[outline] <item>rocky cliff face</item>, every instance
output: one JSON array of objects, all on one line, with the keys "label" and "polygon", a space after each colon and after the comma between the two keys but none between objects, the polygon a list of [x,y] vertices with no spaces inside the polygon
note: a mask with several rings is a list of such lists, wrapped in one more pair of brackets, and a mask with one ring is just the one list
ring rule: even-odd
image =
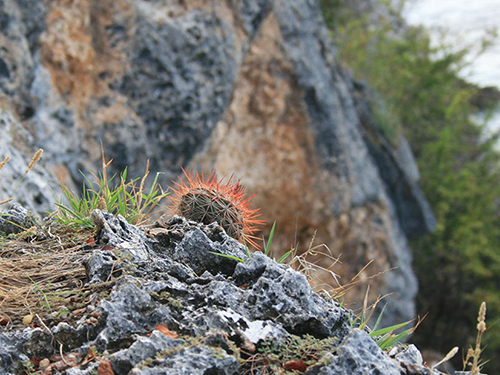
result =
[{"label": "rocky cliff face", "polygon": [[[432,216],[418,188],[409,153],[401,160],[397,151],[366,134],[360,119],[369,112],[354,83],[336,66],[335,54],[316,1],[303,0],[215,1],[187,1],[163,2],[139,0],[3,0],[0,4],[0,88],[2,95],[2,116],[11,119],[2,123],[0,156],[26,154],[26,147],[43,148],[46,172],[35,172],[46,176],[15,192],[12,184],[2,183],[0,200],[12,196],[31,207],[45,208],[53,198],[47,186],[58,187],[47,174],[78,186],[81,181],[79,170],[99,170],[101,142],[116,171],[128,166],[130,175],[140,175],[148,158],[153,170],[164,172],[164,184],[180,173],[180,166],[208,171],[215,168],[221,175],[235,173],[255,196],[255,206],[260,208],[264,219],[277,222],[276,253],[282,253],[297,244],[304,251],[315,234],[315,244],[325,243],[342,260],[333,267],[345,283],[372,259],[372,265],[359,277],[364,283],[370,275],[394,269],[370,281],[372,299],[379,294],[391,293],[386,316],[388,321],[412,319],[414,312],[414,297],[418,288],[411,267],[411,252],[407,244],[407,236],[432,228]],[[349,292],[348,300],[361,297],[367,287],[363,282]],[[19,178],[20,168],[11,164],[10,174],[1,178]],[[10,139],[4,136],[7,127],[19,129]],[[332,262],[324,257],[320,263],[328,268]],[[10,141],[29,137],[28,143]],[[29,156],[24,156],[22,163],[29,163]],[[320,277],[332,283],[326,274]]]}]

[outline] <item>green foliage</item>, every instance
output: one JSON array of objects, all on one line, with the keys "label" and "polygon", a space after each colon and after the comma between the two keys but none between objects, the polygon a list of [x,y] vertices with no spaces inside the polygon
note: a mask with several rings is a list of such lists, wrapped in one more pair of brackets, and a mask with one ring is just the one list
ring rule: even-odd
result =
[{"label": "green foliage", "polygon": [[144,224],[151,212],[168,194],[161,189],[157,182],[159,173],[155,177],[148,192],[143,189],[149,172],[149,163],[147,164],[146,171],[143,177],[127,181],[127,170],[123,171],[118,182],[112,185],[116,175],[108,178],[106,171],[111,161],[106,163],[103,156],[103,172],[98,176],[92,174],[94,181],[82,174],[84,178],[81,197],[72,192],[66,185],[62,184],[62,189],[68,204],[60,201],[56,204],[58,208],[53,215],[57,221],[67,226],[86,229],[95,227],[90,216],[91,212],[96,209],[102,209],[114,214],[120,214],[129,222],[136,225]]},{"label": "green foliage", "polygon": [[[494,148],[497,139],[482,140],[482,127],[473,122],[472,117],[478,110],[472,103],[478,88],[464,82],[457,74],[464,65],[464,59],[467,49],[456,51],[444,45],[436,48],[431,46],[426,32],[420,28],[395,29],[399,15],[388,12],[386,17],[373,13],[357,13],[356,2],[341,2],[337,0],[322,0],[325,19],[332,31],[332,37],[337,46],[337,56],[340,64],[353,70],[355,78],[365,80],[382,100],[384,107],[373,108],[375,120],[380,132],[395,143],[399,134],[403,133],[409,139],[421,172],[421,186],[433,209],[438,221],[437,229],[431,235],[412,241],[415,257],[415,266],[420,285],[418,308],[421,313],[430,312],[427,320],[416,333],[415,338],[418,344],[442,351],[457,344],[466,345],[474,340],[474,308],[478,304],[486,300],[493,315],[500,315],[500,292],[498,288],[500,280],[500,222],[498,212],[498,201],[500,197],[500,156]],[[496,324],[485,337],[489,345],[486,356],[496,357],[500,349],[500,325]],[[499,372],[492,363],[489,372]]]},{"label": "green foliage", "polygon": [[242,263],[246,263],[245,260],[239,257],[233,255],[220,253],[216,252],[208,252],[211,254],[226,258],[230,259],[235,260]]},{"label": "green foliage", "polygon": [[271,248],[272,241],[274,236],[276,226],[276,222],[273,222],[273,224],[268,237],[267,242],[264,237],[263,239],[264,247],[264,254],[279,263],[283,263],[289,258],[290,258],[287,263],[287,264],[292,265],[296,260],[296,248],[292,248],[289,250],[284,254],[277,260],[274,257]]},{"label": "green foliage", "polygon": [[264,252],[266,256],[271,256],[271,247],[272,241],[274,234],[275,230],[276,222],[274,222],[272,227],[266,244],[266,241],[264,241]]},{"label": "green foliage", "polygon": [[383,311],[382,311],[376,323],[373,328],[370,332],[370,336],[374,339],[377,344],[382,350],[386,350],[398,344],[411,335],[415,331],[415,327],[412,326],[403,331],[399,332],[399,330],[412,324],[412,321],[405,322],[397,324],[383,328],[378,328],[382,317]]},{"label": "green foliage", "polygon": [[[386,306],[383,307],[373,327],[369,328],[368,323],[372,318],[373,314],[377,305],[383,298],[379,298],[369,309],[366,307],[368,291],[364,303],[363,312],[350,321],[351,328],[358,328],[364,330],[368,330],[370,335],[382,350],[387,350],[399,344],[404,340],[405,340],[414,333],[420,322],[413,326],[413,320],[397,324],[383,328],[379,328]],[[400,331],[404,328],[410,326],[410,327],[403,331]]]}]

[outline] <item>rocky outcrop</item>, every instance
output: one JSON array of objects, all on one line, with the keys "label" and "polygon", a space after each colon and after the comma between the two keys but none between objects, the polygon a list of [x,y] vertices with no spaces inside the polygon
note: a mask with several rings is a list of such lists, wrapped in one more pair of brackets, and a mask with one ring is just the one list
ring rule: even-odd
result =
[{"label": "rocky outcrop", "polygon": [[[33,149],[43,147],[47,171],[67,183],[82,186],[79,171],[99,170],[101,141],[116,171],[128,166],[130,176],[142,174],[147,158],[153,171],[162,171],[165,185],[180,172],[179,166],[205,170],[215,169],[221,174],[235,173],[256,197],[254,201],[269,222],[276,221],[275,253],[283,253],[296,244],[303,252],[314,236],[317,244],[325,243],[341,261],[332,268],[346,282],[369,262],[374,261],[360,276],[360,283],[349,290],[347,300],[360,300],[365,293],[367,280],[371,280],[371,300],[380,294],[391,293],[384,318],[389,321],[413,319],[417,284],[411,268],[411,255],[406,236],[425,227],[421,222],[429,212],[415,182],[395,184],[383,173],[388,162],[393,170],[401,170],[390,151],[377,163],[363,136],[350,82],[335,63],[335,55],[317,3],[309,0],[209,1],[160,2],[137,0],[51,0],[2,0],[0,11],[0,91],[30,136]],[[21,190],[14,191],[7,185],[0,197],[21,197],[33,207],[45,208],[47,185],[55,186],[48,177],[40,186],[28,189],[38,200]],[[407,220],[407,210],[426,213]],[[324,257],[320,262],[323,267],[332,267],[332,260]],[[318,277],[328,283],[334,282],[326,272]],[[0,152],[0,157],[12,152],[9,148]],[[384,274],[372,280],[369,275]]]},{"label": "rocky outcrop", "polygon": [[408,142],[404,136],[399,135],[395,145],[391,144],[381,133],[375,123],[374,108],[379,107],[383,112],[383,104],[377,101],[377,97],[365,83],[357,81],[350,81],[357,113],[362,126],[362,134],[371,156],[375,162],[380,175],[384,182],[387,191],[395,208],[399,222],[407,237],[415,237],[429,232],[435,229],[436,221],[429,204],[418,186],[420,176],[417,165]]},{"label": "rocky outcrop", "polygon": [[[243,245],[228,236],[218,224],[205,225],[178,217],[160,221],[146,233],[129,224],[121,217],[97,210],[91,215],[98,229],[93,247],[86,249],[87,289],[93,290],[85,307],[71,312],[70,316],[81,314],[79,319],[54,321],[35,328],[35,324],[21,331],[17,330],[0,333],[0,373],[22,373],[30,363],[31,370],[47,374],[140,374],[198,375],[207,374],[219,375],[265,373],[295,368],[291,364],[300,364],[300,372],[307,374],[369,374],[428,375],[431,371],[423,365],[421,355],[414,346],[394,348],[389,355],[382,351],[368,333],[356,327],[353,314],[331,299],[314,293],[305,276],[284,265],[277,263],[262,253],[247,254]],[[37,319],[48,322],[40,311]]]}]

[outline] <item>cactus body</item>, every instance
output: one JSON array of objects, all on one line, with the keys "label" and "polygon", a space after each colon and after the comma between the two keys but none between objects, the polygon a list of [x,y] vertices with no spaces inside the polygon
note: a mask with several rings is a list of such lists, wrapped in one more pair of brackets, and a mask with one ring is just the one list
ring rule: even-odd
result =
[{"label": "cactus body", "polygon": [[208,224],[216,222],[225,230],[228,235],[240,241],[244,240],[256,247],[255,239],[252,235],[256,230],[258,225],[262,224],[262,220],[257,220],[257,211],[250,208],[252,197],[244,199],[244,187],[238,182],[232,183],[232,175],[226,183],[217,179],[217,175],[213,171],[206,180],[202,174],[191,172],[187,173],[183,170],[186,177],[186,181],[175,182],[174,194],[170,196],[173,206],[173,213],[183,216],[189,219]]}]

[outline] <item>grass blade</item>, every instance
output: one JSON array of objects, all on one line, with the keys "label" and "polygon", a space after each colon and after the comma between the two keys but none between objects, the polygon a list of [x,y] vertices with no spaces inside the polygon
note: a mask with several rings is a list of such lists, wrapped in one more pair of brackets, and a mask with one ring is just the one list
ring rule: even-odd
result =
[{"label": "grass blade", "polygon": [[214,252],[208,252],[211,254],[227,258],[232,259],[238,261],[242,263],[246,263],[245,260],[242,259],[236,256],[225,254]]},{"label": "grass blade", "polygon": [[276,221],[275,221],[272,226],[267,243],[265,243],[265,255],[269,256],[272,242],[274,234],[276,223]]}]

